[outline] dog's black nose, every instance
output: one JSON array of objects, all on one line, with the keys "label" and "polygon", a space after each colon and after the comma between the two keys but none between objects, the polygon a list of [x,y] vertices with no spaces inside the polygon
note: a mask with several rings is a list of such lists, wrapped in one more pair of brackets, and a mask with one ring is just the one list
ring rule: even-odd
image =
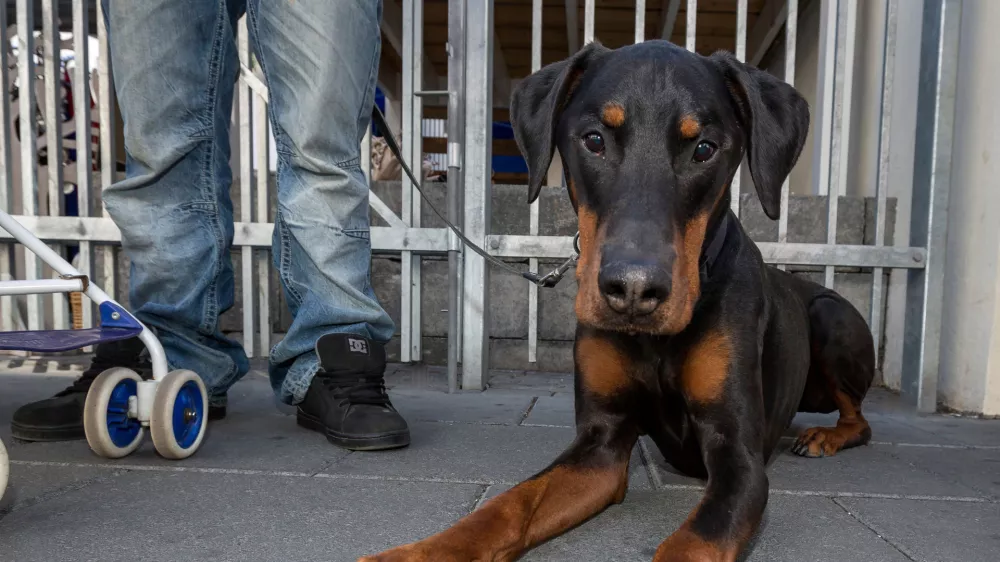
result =
[{"label": "dog's black nose", "polygon": [[669,271],[659,265],[617,261],[602,266],[598,278],[599,289],[610,308],[619,313],[637,316],[651,314],[668,297],[671,279]]}]

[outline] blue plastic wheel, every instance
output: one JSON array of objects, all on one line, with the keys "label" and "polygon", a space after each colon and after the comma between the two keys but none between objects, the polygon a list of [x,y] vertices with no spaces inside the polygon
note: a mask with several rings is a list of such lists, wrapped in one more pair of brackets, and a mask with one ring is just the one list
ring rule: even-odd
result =
[{"label": "blue plastic wheel", "polygon": [[87,396],[84,408],[84,427],[88,444],[95,453],[106,458],[120,458],[128,455],[140,445],[144,435],[143,428],[139,420],[129,414],[130,397],[137,396],[137,386],[142,379],[134,372],[125,368],[113,368],[101,373],[93,382]]},{"label": "blue plastic wheel", "polygon": [[203,382],[193,371],[179,370],[168,373],[158,384],[150,417],[150,432],[157,451],[161,456],[170,459],[182,459],[194,454],[202,442],[207,426],[207,393]]},{"label": "blue plastic wheel", "polygon": [[204,421],[204,406],[199,388],[194,381],[186,381],[179,391],[175,400],[172,419],[174,435],[178,445],[185,449],[189,448],[199,436],[201,427]]},{"label": "blue plastic wheel", "polygon": [[142,429],[141,423],[137,419],[128,417],[129,398],[137,395],[137,382],[127,377],[113,387],[106,407],[106,421],[109,437],[116,447],[125,447],[133,442]]}]

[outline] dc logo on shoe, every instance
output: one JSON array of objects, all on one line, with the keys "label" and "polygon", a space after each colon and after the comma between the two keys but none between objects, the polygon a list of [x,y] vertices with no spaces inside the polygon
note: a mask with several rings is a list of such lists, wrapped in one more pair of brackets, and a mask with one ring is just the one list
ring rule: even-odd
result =
[{"label": "dc logo on shoe", "polygon": [[349,350],[354,353],[359,353],[368,354],[368,346],[366,341],[364,340],[349,338],[348,341],[349,346]]}]

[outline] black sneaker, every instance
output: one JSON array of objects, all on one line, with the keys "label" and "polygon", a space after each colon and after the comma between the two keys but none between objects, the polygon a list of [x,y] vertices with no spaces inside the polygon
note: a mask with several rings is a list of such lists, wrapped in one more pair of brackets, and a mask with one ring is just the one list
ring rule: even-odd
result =
[{"label": "black sneaker", "polygon": [[379,450],[406,447],[411,440],[407,423],[392,405],[385,389],[384,376],[386,357],[383,345],[366,338],[344,334],[327,334],[318,340],[315,347],[321,369],[314,377],[303,401],[297,407],[297,422],[300,426],[323,433],[331,443],[352,450]]},{"label": "black sneaker", "polygon": [[[24,405],[14,412],[11,423],[12,435],[17,440],[42,442],[80,440],[85,439],[83,412],[87,394],[95,378],[104,371],[113,367],[125,367],[134,371],[146,380],[152,379],[152,367],[144,345],[137,337],[97,345],[90,367],[70,386],[50,398]],[[209,419],[220,419],[225,416],[225,407],[209,407]]]}]

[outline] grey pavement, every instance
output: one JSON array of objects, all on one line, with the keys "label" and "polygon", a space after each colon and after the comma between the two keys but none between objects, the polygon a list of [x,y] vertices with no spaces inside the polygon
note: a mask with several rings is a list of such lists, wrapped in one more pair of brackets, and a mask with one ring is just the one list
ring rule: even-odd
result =
[{"label": "grey pavement", "polygon": [[[349,453],[329,445],[322,436],[298,428],[289,410],[276,407],[265,375],[255,370],[232,390],[228,418],[213,424],[199,453],[184,461],[166,461],[156,456],[149,438],[135,454],[115,462],[96,457],[84,443],[29,444],[12,442],[7,421],[18,404],[48,396],[72,380],[78,364],[0,359],[0,434],[11,455],[11,488],[0,504],[0,562],[66,561],[347,561],[434,533],[548,464],[574,436],[571,376],[513,371],[494,373],[489,391],[448,395],[441,368],[391,366],[387,377],[394,402],[412,424],[411,447],[382,453]],[[771,495],[763,526],[745,560],[803,562],[897,561],[958,562],[996,561],[1000,550],[1000,422],[942,415],[916,416],[891,393],[875,390],[865,408],[873,427],[873,444],[825,459],[802,459],[782,450],[769,465]],[[680,524],[700,499],[702,483],[673,472],[650,441],[643,439],[633,454],[628,497],[592,520],[530,552],[525,561],[649,561],[662,539]],[[813,424],[832,425],[834,416],[802,415],[797,418],[788,435]]]}]

